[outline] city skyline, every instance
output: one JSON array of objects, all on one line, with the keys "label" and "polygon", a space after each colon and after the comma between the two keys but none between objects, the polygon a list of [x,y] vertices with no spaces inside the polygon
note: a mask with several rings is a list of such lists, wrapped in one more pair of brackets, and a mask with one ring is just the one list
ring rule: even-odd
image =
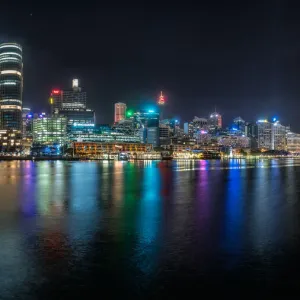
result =
[{"label": "city skyline", "polygon": [[[122,102],[134,107],[143,101],[154,101],[157,94],[163,90],[168,97],[168,110],[172,116],[182,114],[182,120],[188,120],[194,115],[204,115],[212,111],[215,105],[222,114],[226,123],[238,114],[246,120],[278,115],[284,123],[290,124],[296,131],[300,131],[296,107],[300,97],[298,85],[300,74],[299,48],[297,43],[300,27],[292,24],[296,19],[297,4],[285,3],[278,1],[269,5],[263,5],[258,1],[254,1],[246,7],[236,0],[229,3],[218,3],[218,8],[212,3],[202,4],[200,11],[186,5],[180,6],[173,4],[171,8],[162,2],[157,8],[154,3],[145,10],[143,4],[136,5],[133,11],[130,5],[120,5],[118,10],[111,4],[76,7],[61,5],[59,10],[55,9],[55,22],[49,22],[53,17],[51,9],[44,9],[40,3],[33,7],[21,2],[18,11],[9,10],[10,4],[4,4],[0,13],[0,42],[15,41],[23,45],[24,58],[24,105],[33,107],[41,111],[46,109],[45,102],[51,89],[58,84],[62,89],[73,77],[82,79],[82,85],[89,93],[90,105],[97,113],[97,119],[103,123],[109,123],[113,114],[113,103]],[[97,60],[92,56],[97,53]]]}]

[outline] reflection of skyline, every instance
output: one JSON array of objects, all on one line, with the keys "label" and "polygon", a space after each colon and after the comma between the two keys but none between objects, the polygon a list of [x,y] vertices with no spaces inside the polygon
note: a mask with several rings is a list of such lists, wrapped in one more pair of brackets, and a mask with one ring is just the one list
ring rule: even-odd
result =
[{"label": "reflection of skyline", "polygon": [[[234,261],[239,259],[239,255],[242,249],[243,238],[242,231],[243,233],[244,221],[243,210],[245,203],[247,199],[245,190],[246,182],[245,177],[247,177],[247,169],[239,169],[231,168],[226,171],[226,180],[227,184],[225,194],[224,216],[224,220],[223,241],[223,247],[229,252],[233,254],[232,259],[227,264],[231,264],[236,262]],[[234,167],[235,162],[231,161]]]},{"label": "reflection of skyline", "polygon": [[[0,164],[0,187],[2,192],[0,202],[0,238],[2,242],[0,267],[9,276],[11,284],[0,274],[0,286],[13,290],[15,286],[21,287],[15,291],[25,290],[28,280],[43,288],[40,278],[47,282],[56,282],[58,286],[67,278],[72,278],[74,269],[79,283],[87,276],[109,276],[106,282],[115,279],[127,286],[141,286],[146,289],[154,282],[170,278],[170,269],[180,275],[186,271],[187,277],[192,273],[200,277],[210,268],[223,277],[223,271],[245,269],[253,263],[253,274],[258,274],[270,265],[277,267],[273,263],[276,256],[286,259],[276,249],[285,253],[296,252],[299,234],[298,202],[300,181],[298,167],[291,166],[291,162],[278,160],[257,162],[257,167],[240,160],[226,162],[201,160],[190,162],[103,162],[12,162]],[[84,281],[89,286],[90,277]]]}]

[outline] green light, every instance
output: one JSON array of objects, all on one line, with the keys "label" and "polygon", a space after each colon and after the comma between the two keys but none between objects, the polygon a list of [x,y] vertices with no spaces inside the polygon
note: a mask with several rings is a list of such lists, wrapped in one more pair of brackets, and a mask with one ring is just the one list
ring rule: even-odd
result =
[{"label": "green light", "polygon": [[132,110],[128,110],[126,113],[127,117],[131,117],[133,115],[133,111]]}]

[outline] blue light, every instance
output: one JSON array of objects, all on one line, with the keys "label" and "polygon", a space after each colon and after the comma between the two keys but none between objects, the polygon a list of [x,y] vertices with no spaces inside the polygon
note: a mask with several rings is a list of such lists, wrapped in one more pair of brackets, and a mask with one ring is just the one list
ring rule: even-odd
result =
[{"label": "blue light", "polygon": [[237,131],[238,129],[233,127],[232,129],[233,131]]},{"label": "blue light", "polygon": [[154,113],[154,110],[148,110],[149,113]]},{"label": "blue light", "polygon": [[276,122],[277,120],[277,118],[275,116],[273,119],[273,122]]}]

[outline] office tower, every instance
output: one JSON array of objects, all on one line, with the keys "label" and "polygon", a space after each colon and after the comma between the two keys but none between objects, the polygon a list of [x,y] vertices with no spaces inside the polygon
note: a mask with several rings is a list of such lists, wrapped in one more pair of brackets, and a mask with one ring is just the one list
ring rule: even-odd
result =
[{"label": "office tower", "polygon": [[258,148],[264,148],[270,150],[286,150],[286,138],[288,130],[288,127],[284,126],[279,123],[279,121],[274,121],[273,123],[269,122],[266,120],[258,120],[257,122],[258,136]]},{"label": "office tower", "polygon": [[209,120],[209,129],[213,131],[214,130],[221,129],[222,127],[222,117],[219,113],[215,112],[211,114]]},{"label": "office tower", "polygon": [[245,136],[250,138],[250,146],[253,150],[254,149],[258,148],[258,127],[256,123],[246,123],[245,126]]},{"label": "office tower", "polygon": [[0,45],[0,125],[1,129],[22,130],[22,103],[23,81],[23,73],[22,50],[21,46],[15,43],[4,43]]},{"label": "office tower", "polygon": [[81,90],[83,89],[79,86],[79,80],[77,79],[73,79],[72,82],[72,89],[62,91],[62,105],[61,109],[86,109],[87,97],[86,92]]},{"label": "office tower", "polygon": [[67,125],[67,117],[55,116],[48,117],[42,114],[38,118],[33,119],[33,143],[53,143],[62,144],[66,141]]},{"label": "office tower", "polygon": [[287,133],[287,127],[280,124],[279,121],[275,121],[272,125],[272,150],[286,150],[287,143],[286,139]]},{"label": "office tower", "polygon": [[31,108],[27,108],[23,107],[22,110],[22,132],[23,138],[32,138],[32,130],[33,114],[30,109]]},{"label": "office tower", "polygon": [[235,119],[234,117],[233,124],[233,128],[237,130],[238,131],[239,131],[243,134],[245,134],[245,121],[240,117],[236,117]]},{"label": "office tower", "polygon": [[258,120],[257,123],[257,140],[258,148],[262,148],[270,150],[272,149],[272,123],[271,123],[266,120]]},{"label": "office tower", "polygon": [[287,151],[293,153],[300,153],[300,134],[295,133],[288,131],[286,137],[287,147]]},{"label": "office tower", "polygon": [[62,110],[71,109],[86,109],[87,96],[85,91],[82,91],[82,89],[79,85],[79,80],[77,79],[73,79],[72,82],[72,89],[62,89],[64,90],[57,89],[53,89],[50,96],[51,114],[56,113]]},{"label": "office tower", "polygon": [[139,123],[140,125],[140,132],[141,140],[145,143],[151,144],[155,147],[159,146],[159,123],[160,115],[159,113],[154,111],[155,110],[141,110],[141,111],[134,113],[134,117],[138,125]]},{"label": "office tower", "polygon": [[125,119],[126,117],[126,111],[127,107],[125,103],[124,103],[118,102],[120,103],[115,103],[114,108],[114,122],[116,123],[120,121]]},{"label": "office tower", "polygon": [[57,89],[53,89],[51,92],[49,103],[50,101],[51,113],[51,114],[58,113],[62,108],[63,96],[63,92],[61,90]]}]

